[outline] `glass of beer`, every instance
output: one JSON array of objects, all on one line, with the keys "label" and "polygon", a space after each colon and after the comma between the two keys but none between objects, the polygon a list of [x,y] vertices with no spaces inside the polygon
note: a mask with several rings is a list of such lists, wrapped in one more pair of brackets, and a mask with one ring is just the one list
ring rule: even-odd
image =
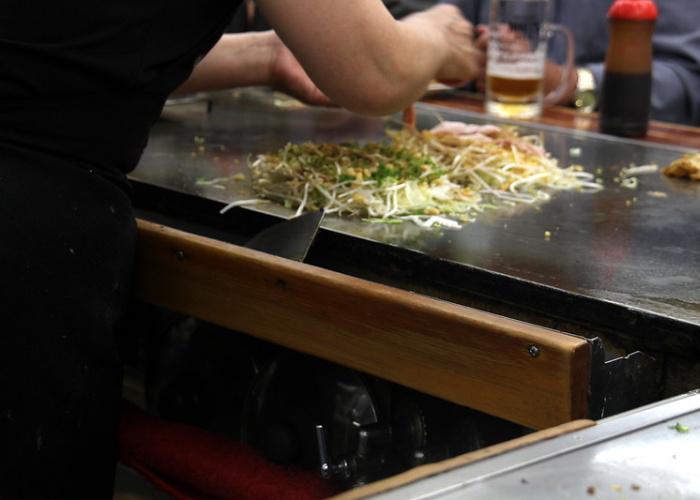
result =
[{"label": "glass of beer", "polygon": [[[486,75],[486,109],[488,113],[501,117],[519,119],[528,119],[540,116],[543,106],[551,105],[558,101],[568,87],[568,76],[573,68],[574,48],[573,36],[567,28],[548,22],[551,7],[550,0],[491,0],[491,6]],[[548,41],[558,32],[566,38],[567,47],[566,63],[558,87],[544,96],[544,80]]]}]

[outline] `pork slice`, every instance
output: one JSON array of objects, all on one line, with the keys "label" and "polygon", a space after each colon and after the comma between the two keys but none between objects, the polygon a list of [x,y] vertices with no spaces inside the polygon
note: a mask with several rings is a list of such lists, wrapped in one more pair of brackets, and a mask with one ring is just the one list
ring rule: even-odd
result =
[{"label": "pork slice", "polygon": [[477,134],[493,138],[498,135],[501,131],[500,127],[493,125],[485,125],[469,124],[461,122],[451,121],[444,121],[431,129],[431,132],[435,134],[447,134],[459,136],[473,136]]}]

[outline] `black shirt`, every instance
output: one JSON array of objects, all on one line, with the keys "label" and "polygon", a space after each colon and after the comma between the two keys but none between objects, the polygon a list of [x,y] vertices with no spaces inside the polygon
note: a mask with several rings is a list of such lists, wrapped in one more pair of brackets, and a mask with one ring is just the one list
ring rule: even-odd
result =
[{"label": "black shirt", "polygon": [[62,1],[20,0],[0,0],[0,144],[46,152],[99,172],[114,180],[123,179],[125,173],[134,168],[146,144],[149,130],[158,117],[167,96],[188,77],[196,60],[203,55],[216,43],[241,1],[231,0],[68,0]]}]

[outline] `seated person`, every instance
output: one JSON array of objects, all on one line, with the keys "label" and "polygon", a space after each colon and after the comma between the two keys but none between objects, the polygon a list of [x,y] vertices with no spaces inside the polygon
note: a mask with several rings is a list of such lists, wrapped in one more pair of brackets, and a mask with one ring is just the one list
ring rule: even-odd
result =
[{"label": "seated person", "polygon": [[[700,126],[700,26],[696,0],[657,0],[659,15],[653,40],[654,56],[651,113],[652,119]],[[604,69],[604,62],[608,39],[607,13],[612,0],[553,0],[553,22],[569,27],[573,33],[576,46],[576,67],[584,71],[571,76],[574,83],[582,75],[592,76],[597,90],[601,88]],[[489,0],[444,0],[460,7],[466,17],[476,24],[489,25]],[[561,67],[551,62],[547,68],[546,85],[552,87],[558,84]],[[564,59],[564,47],[562,41],[557,38],[551,42],[551,60],[560,61]],[[569,94],[562,99],[562,104],[571,103],[576,85],[572,85]],[[480,46],[485,49],[486,42],[482,36]]]}]

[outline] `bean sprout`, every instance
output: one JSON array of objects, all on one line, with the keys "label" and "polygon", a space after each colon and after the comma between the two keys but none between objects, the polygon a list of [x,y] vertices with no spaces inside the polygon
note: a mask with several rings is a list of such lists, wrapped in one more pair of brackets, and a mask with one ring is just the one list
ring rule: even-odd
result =
[{"label": "bean sprout", "polygon": [[260,196],[296,208],[296,213],[323,208],[328,213],[358,217],[373,222],[395,223],[410,221],[422,227],[439,226],[449,228],[461,227],[460,222],[472,221],[483,210],[515,205],[528,205],[549,200],[552,192],[562,190],[599,191],[602,187],[591,174],[574,167],[559,168],[556,160],[545,151],[540,136],[520,137],[512,127],[481,126],[460,124],[446,128],[444,121],[437,130],[420,131],[410,128],[387,132],[388,139],[382,143],[352,144],[289,144],[276,153],[260,155],[249,164],[253,188]]}]

